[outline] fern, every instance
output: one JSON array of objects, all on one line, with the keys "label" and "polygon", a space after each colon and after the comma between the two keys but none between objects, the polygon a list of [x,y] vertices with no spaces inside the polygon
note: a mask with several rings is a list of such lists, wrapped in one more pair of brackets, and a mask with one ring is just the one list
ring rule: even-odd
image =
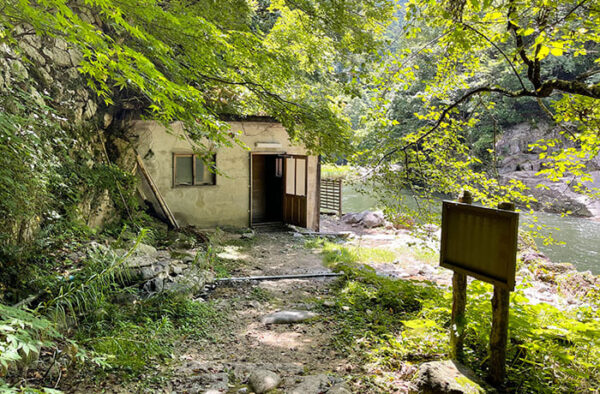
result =
[{"label": "fern", "polygon": [[53,315],[56,322],[62,323],[63,327],[67,325],[68,316],[72,317],[72,322],[76,324],[77,316],[94,310],[105,300],[107,296],[116,291],[116,286],[121,286],[127,283],[129,279],[129,272],[124,264],[137,248],[146,234],[145,228],[139,234],[134,244],[126,254],[120,257],[116,256],[111,250],[97,248],[92,256],[92,263],[88,269],[92,274],[80,282],[71,282],[60,287],[57,295],[41,306],[48,314]]}]

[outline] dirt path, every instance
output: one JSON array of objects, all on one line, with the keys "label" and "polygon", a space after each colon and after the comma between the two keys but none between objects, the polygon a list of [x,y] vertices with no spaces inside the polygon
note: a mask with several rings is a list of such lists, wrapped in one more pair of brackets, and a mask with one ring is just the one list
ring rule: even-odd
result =
[{"label": "dirt path", "polygon": [[[282,379],[281,392],[316,393],[325,392],[333,386],[341,393],[344,374],[350,367],[345,355],[338,352],[332,347],[332,336],[335,330],[334,323],[320,317],[307,323],[266,325],[261,322],[263,316],[282,310],[299,310],[316,311],[320,300],[327,297],[332,278],[316,278],[257,282],[217,287],[207,299],[215,302],[228,313],[229,319],[228,327],[213,341],[183,343],[179,358],[180,362],[170,383],[173,390],[179,392],[252,392],[244,384],[253,371],[264,369],[276,372]],[[289,274],[328,272],[318,252],[304,247],[304,238],[287,233],[259,233],[250,244],[225,246],[219,254],[220,259],[230,259],[235,267],[232,274],[236,276]]]}]

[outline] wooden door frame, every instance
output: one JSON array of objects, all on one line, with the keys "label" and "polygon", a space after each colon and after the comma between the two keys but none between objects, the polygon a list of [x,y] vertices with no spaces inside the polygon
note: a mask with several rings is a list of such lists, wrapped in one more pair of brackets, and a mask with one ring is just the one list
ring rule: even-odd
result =
[{"label": "wooden door frame", "polygon": [[[306,226],[308,225],[307,217],[308,207],[308,163],[309,155],[295,154],[285,154],[284,157],[285,159],[290,158],[294,158],[294,177],[296,177],[297,169],[297,159],[303,159],[305,162],[304,196],[298,196],[296,193],[296,183],[294,180],[294,194],[287,194],[287,160],[284,166],[283,191],[283,214],[284,222],[286,222],[286,197],[300,200],[304,200],[305,208],[305,217],[298,221]],[[293,218],[293,211],[292,216]]]}]

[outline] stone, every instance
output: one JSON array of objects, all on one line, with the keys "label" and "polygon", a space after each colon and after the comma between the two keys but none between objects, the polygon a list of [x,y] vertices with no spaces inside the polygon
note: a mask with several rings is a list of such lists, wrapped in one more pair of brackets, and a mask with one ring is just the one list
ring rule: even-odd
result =
[{"label": "stone", "polygon": [[354,224],[359,223],[362,219],[362,214],[360,213],[348,213],[342,216],[342,221],[349,224]]},{"label": "stone", "polygon": [[254,300],[251,300],[246,303],[246,306],[250,308],[258,309],[262,306],[261,305],[258,301]]},{"label": "stone", "polygon": [[71,62],[71,64],[75,67],[79,66],[83,59],[83,57],[80,51],[76,49],[72,48],[67,50],[67,52],[69,55]]},{"label": "stone", "polygon": [[153,246],[142,243],[139,243],[136,249],[133,254],[137,256],[143,255],[146,256],[154,258],[158,255],[158,251]]},{"label": "stone", "polygon": [[30,45],[34,48],[37,49],[41,49],[42,45],[42,37],[36,34],[28,34],[23,36],[23,41]]},{"label": "stone", "polygon": [[327,389],[332,382],[332,378],[324,374],[320,374],[318,375],[311,375],[303,377],[301,382],[288,393],[293,394],[319,394],[324,392],[328,392]]},{"label": "stone", "polygon": [[171,267],[171,271],[174,275],[178,275],[182,274],[185,266],[177,265],[172,265]]},{"label": "stone", "polygon": [[485,393],[486,391],[482,383],[478,381],[473,372],[458,362],[451,360],[445,360],[443,361],[434,361],[425,363],[420,366],[417,373],[416,384],[417,390],[413,393],[434,394],[441,394],[445,393],[460,394]]},{"label": "stone", "polygon": [[251,387],[257,394],[261,394],[277,388],[281,382],[281,377],[274,372],[267,370],[262,369],[258,369],[253,371],[248,378],[248,382]]},{"label": "stone", "polygon": [[22,42],[19,45],[20,47],[30,60],[34,61],[34,62],[38,63],[39,66],[43,66],[47,63],[46,62],[45,58],[32,46],[26,43]]},{"label": "stone", "polygon": [[143,290],[147,293],[152,293],[159,292],[163,291],[164,287],[164,280],[161,278],[155,278],[143,284]]},{"label": "stone", "polygon": [[312,319],[318,316],[317,314],[309,311],[295,310],[290,310],[286,311],[281,311],[270,314],[262,318],[262,324],[291,324],[304,322],[308,320]]},{"label": "stone", "polygon": [[25,67],[21,62],[16,61],[10,63],[10,72],[12,75],[13,79],[17,81],[21,81],[25,80],[29,77],[29,73]]},{"label": "stone", "polygon": [[84,119],[87,120],[91,119],[96,113],[98,107],[96,103],[92,100],[88,100],[83,116]]},{"label": "stone", "polygon": [[147,256],[132,256],[127,259],[127,260],[125,264],[127,267],[132,268],[139,268],[152,266],[155,260],[151,258],[145,257]]},{"label": "stone", "polygon": [[343,383],[339,383],[334,385],[327,391],[327,394],[351,394],[351,391],[347,384]]},{"label": "stone", "polygon": [[378,211],[374,212],[369,211],[364,214],[364,215],[361,222],[365,227],[370,228],[378,227],[383,226],[385,222],[385,218],[383,215],[383,213]]},{"label": "stone", "polygon": [[242,239],[253,239],[255,236],[255,234],[253,230],[251,230],[251,231],[243,233],[240,237]]},{"label": "stone", "polygon": [[113,120],[113,115],[109,113],[104,113],[103,118],[103,126],[105,129],[109,127],[111,124]]},{"label": "stone", "polygon": [[63,50],[66,50],[68,47],[68,43],[63,39],[59,37],[57,39],[56,37],[55,44],[56,48]]},{"label": "stone", "polygon": [[543,270],[555,273],[564,273],[568,272],[577,271],[574,265],[570,263],[555,263],[548,261],[546,262],[542,262],[538,264],[536,268],[539,270]]},{"label": "stone", "polygon": [[[594,217],[600,217],[600,201],[587,198],[571,189],[569,184],[570,178],[561,179],[556,182],[552,182],[542,176],[535,176],[547,160],[539,158],[540,148],[530,148],[530,145],[541,139],[549,139],[556,138],[562,142],[553,147],[549,147],[547,153],[551,154],[558,151],[563,144],[565,148],[573,147],[572,143],[560,135],[560,129],[539,121],[534,125],[524,123],[513,126],[504,131],[496,144],[496,149],[503,157],[498,166],[498,171],[501,176],[501,183],[507,183],[514,179],[522,182],[530,188],[527,192],[537,199],[537,203],[532,204],[533,209],[556,213],[562,213],[570,211],[573,216]],[[600,173],[597,177],[592,173],[600,169],[600,159],[594,158],[582,161],[586,171],[591,173],[593,180],[585,185],[587,186],[600,185]],[[547,187],[537,188],[539,184]]]},{"label": "stone", "polygon": [[[36,69],[38,73],[42,83],[47,86],[52,86],[52,85],[54,81],[52,77],[45,68],[40,67]],[[60,88],[58,88],[59,84],[57,84],[54,87],[60,90]]]}]

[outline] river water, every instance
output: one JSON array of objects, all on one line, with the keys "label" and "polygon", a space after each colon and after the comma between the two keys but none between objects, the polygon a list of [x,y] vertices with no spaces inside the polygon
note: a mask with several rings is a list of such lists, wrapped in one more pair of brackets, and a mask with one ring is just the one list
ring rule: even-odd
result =
[{"label": "river water", "polygon": [[[546,234],[551,234],[555,240],[564,244],[543,245],[542,240],[536,240],[540,250],[554,262],[568,262],[574,264],[580,272],[589,270],[596,275],[600,275],[600,222],[583,218],[565,217],[555,214],[536,212],[537,223],[547,227],[540,232]],[[351,186],[343,185],[343,213],[375,209],[377,205],[376,200],[368,195],[358,193]],[[530,221],[526,216],[522,214],[520,220],[523,224]]]}]

